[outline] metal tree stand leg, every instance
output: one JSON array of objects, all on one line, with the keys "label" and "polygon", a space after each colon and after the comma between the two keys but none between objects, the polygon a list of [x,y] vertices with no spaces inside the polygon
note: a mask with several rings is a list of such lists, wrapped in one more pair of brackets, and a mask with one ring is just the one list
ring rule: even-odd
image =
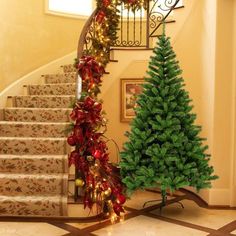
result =
[{"label": "metal tree stand leg", "polygon": [[[161,191],[162,197],[162,199],[159,199],[147,201],[143,204],[143,209],[147,204],[151,203],[156,202],[161,202],[160,208],[160,212],[165,205],[166,207],[167,195],[165,190],[163,190]],[[173,203],[179,204],[184,210],[184,205],[179,201]]]}]

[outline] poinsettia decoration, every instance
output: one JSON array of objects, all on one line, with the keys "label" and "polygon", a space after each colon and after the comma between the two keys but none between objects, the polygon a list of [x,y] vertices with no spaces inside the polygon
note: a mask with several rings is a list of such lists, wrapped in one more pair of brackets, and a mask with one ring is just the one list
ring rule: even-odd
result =
[{"label": "poinsettia decoration", "polygon": [[123,4],[128,8],[134,11],[141,8],[146,8],[147,4],[149,0],[97,0],[97,11],[94,18],[95,22],[93,31],[94,35],[92,39],[92,46],[90,50],[84,52],[84,56],[76,60],[75,64],[78,74],[82,80],[82,95],[76,103],[70,116],[73,122],[73,129],[67,140],[68,144],[74,148],[69,157],[69,165],[75,165],[76,173],[76,178],[75,182],[76,186],[82,189],[84,193],[83,198],[84,207],[92,209],[95,204],[100,211],[110,216],[113,222],[119,218],[124,210],[123,205],[127,199],[123,193],[123,188],[119,173],[119,169],[110,163],[108,150],[103,131],[106,126],[106,120],[103,116],[101,102],[97,100],[97,96],[100,91],[100,87],[102,82],[101,78],[105,72],[105,67],[109,61],[110,57],[110,48],[112,44],[117,38],[116,34],[118,26],[119,18],[117,6]]},{"label": "poinsettia decoration", "polygon": [[107,145],[104,139],[104,134],[103,130],[106,130],[106,120],[103,116],[102,107],[102,103],[96,99],[98,89],[94,89],[101,85],[101,78],[104,73],[104,68],[100,63],[96,61],[95,57],[89,56],[82,56],[75,64],[79,74],[82,79],[84,96],[82,96],[76,103],[70,117],[73,122],[73,129],[70,135],[67,139],[68,144],[75,149],[69,154],[69,165],[74,165],[76,170],[76,178],[75,182],[76,186],[82,189],[84,193],[83,197],[84,207],[87,207],[91,209],[95,206],[97,206],[98,210],[106,214],[111,217],[112,221],[116,221],[124,211],[123,205],[127,198],[122,194],[123,188],[119,174],[119,170],[109,162],[109,155]]},{"label": "poinsettia decoration", "polygon": [[87,92],[89,94],[93,94],[94,96],[98,96],[97,95],[100,91],[99,87],[101,86],[101,82],[102,82],[101,78],[105,72],[104,66],[103,66],[95,60],[95,57],[91,56],[82,56],[78,61],[77,59],[74,65],[82,79],[83,86],[83,90]]}]

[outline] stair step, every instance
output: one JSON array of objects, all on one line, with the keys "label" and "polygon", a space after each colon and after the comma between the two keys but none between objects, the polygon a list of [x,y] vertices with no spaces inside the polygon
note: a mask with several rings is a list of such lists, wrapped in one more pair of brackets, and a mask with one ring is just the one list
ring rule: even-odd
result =
[{"label": "stair step", "polygon": [[76,84],[74,83],[61,83],[59,84],[54,84],[36,85],[28,85],[28,95],[75,95],[76,89]]},{"label": "stair step", "polygon": [[68,175],[64,174],[43,174],[39,175],[31,174],[25,174],[5,173],[0,173],[0,196],[20,196],[24,195],[25,196],[46,195],[50,196],[55,195],[59,195],[62,193],[67,194],[67,189]]},{"label": "stair step", "polygon": [[66,216],[67,214],[67,197],[63,196],[64,197],[58,196],[0,196],[0,215],[9,216]]},{"label": "stair step", "polygon": [[68,171],[68,156],[66,155],[0,155],[0,173],[13,173],[38,174],[67,173]]},{"label": "stair step", "polygon": [[32,122],[20,122],[4,121],[0,121],[0,136],[3,137],[67,137],[68,135],[68,131],[70,123],[49,123],[43,122],[45,123],[39,122],[38,123]]},{"label": "stair step", "polygon": [[63,95],[65,96],[15,96],[14,98],[15,106],[18,107],[28,107],[47,108],[70,108],[75,100],[75,96]]},{"label": "stair step", "polygon": [[65,83],[75,83],[76,81],[76,72],[71,72],[71,73],[55,74],[48,74],[41,76],[44,77],[45,81],[46,84],[50,84]]},{"label": "stair step", "polygon": [[6,108],[2,109],[3,113],[3,119],[6,121],[23,121],[28,122],[26,121],[33,122],[69,122],[70,120],[69,116],[72,110],[73,109],[65,108],[18,108],[12,107],[14,108]]},{"label": "stair step", "polygon": [[69,64],[67,65],[63,65],[61,66],[63,70],[64,73],[67,73],[76,72],[76,69],[73,64]]},{"label": "stair step", "polygon": [[36,155],[51,155],[55,154],[58,155],[63,155],[68,153],[68,147],[66,142],[66,138],[32,138],[26,137],[28,138],[18,137],[0,137],[0,154],[23,155],[27,154]]}]

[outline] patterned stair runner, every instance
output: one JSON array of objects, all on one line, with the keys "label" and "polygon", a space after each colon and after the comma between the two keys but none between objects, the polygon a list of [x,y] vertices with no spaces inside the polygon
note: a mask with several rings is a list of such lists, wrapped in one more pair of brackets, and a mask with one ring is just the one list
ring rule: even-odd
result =
[{"label": "patterned stair runner", "polygon": [[69,127],[70,123],[69,115],[71,111],[71,107],[75,99],[75,71],[72,65],[64,65],[62,74],[50,74],[41,76],[45,84],[35,85],[27,85],[27,96],[20,95],[12,97],[13,106],[0,109],[1,118],[0,123],[0,215],[9,215],[58,216],[67,215],[68,174],[67,156],[69,148],[66,142],[67,135],[66,131]]}]

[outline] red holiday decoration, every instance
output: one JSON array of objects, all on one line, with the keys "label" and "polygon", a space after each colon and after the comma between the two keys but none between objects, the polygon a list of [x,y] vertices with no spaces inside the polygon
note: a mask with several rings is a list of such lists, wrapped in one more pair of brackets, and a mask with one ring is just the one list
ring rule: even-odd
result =
[{"label": "red holiday decoration", "polygon": [[[106,143],[103,139],[103,132],[99,129],[105,125],[105,120],[102,115],[102,104],[95,99],[96,93],[96,88],[101,85],[101,78],[104,73],[104,67],[99,64],[93,56],[82,56],[76,65],[78,72],[82,79],[83,87],[82,85],[83,91],[88,96],[82,96],[79,101],[77,101],[72,112],[71,112],[70,117],[74,123],[73,130],[67,141],[70,146],[75,146],[75,150],[69,155],[69,165],[74,165],[79,178],[77,187],[83,188],[84,195],[83,197],[84,207],[88,207],[91,209],[95,204],[101,207],[108,206],[101,210],[105,213],[114,214],[115,211],[118,216],[123,211],[122,202],[125,202],[125,198],[122,194],[122,184],[115,168],[109,162],[109,155],[107,151],[108,149]],[[101,9],[96,18],[97,22],[102,22],[105,17],[105,12]],[[103,0],[104,5],[107,6],[112,2],[109,0]]]},{"label": "red holiday decoration", "polygon": [[124,212],[124,211],[123,207],[119,204],[118,203],[114,203],[113,205],[113,209],[115,213],[119,216],[120,216],[120,213],[123,212]]},{"label": "red holiday decoration", "polygon": [[104,7],[108,7],[111,3],[111,0],[103,0],[103,5]]},{"label": "red holiday decoration", "polygon": [[120,204],[124,204],[126,202],[126,198],[123,194],[119,194],[118,196],[117,194],[117,202]]},{"label": "red holiday decoration", "polygon": [[82,79],[82,80],[88,84],[88,89],[90,89],[95,85],[93,84],[99,85],[101,82],[101,78],[105,71],[103,66],[99,65],[99,64],[95,59],[94,57],[90,56],[83,56],[79,61],[76,66],[80,75]]},{"label": "red holiday decoration", "polygon": [[100,10],[97,14],[95,20],[96,18],[96,20],[100,25],[104,20],[104,19],[106,16],[105,12],[102,10]]},{"label": "red holiday decoration", "polygon": [[75,146],[76,144],[76,137],[73,135],[72,135],[68,137],[67,140],[68,144],[72,146]]},{"label": "red holiday decoration", "polygon": [[92,154],[96,159],[100,159],[102,155],[102,152],[99,150],[95,150]]}]

